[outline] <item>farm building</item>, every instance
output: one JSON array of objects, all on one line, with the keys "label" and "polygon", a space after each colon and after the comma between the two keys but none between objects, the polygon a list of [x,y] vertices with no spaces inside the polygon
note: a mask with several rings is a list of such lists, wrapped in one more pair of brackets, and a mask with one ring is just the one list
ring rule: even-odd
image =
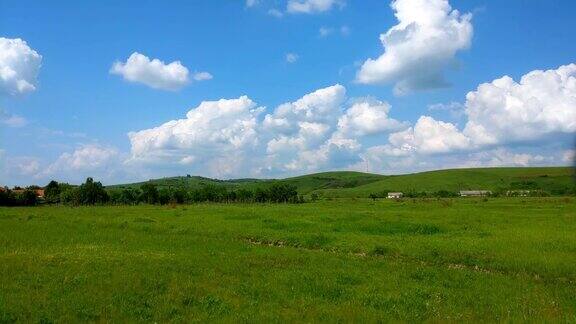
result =
[{"label": "farm building", "polygon": [[398,199],[403,197],[403,193],[401,192],[390,192],[387,194],[387,198],[390,199]]},{"label": "farm building", "polygon": [[492,194],[492,192],[487,190],[469,190],[467,191],[460,191],[460,196],[463,197],[481,197],[488,196]]}]

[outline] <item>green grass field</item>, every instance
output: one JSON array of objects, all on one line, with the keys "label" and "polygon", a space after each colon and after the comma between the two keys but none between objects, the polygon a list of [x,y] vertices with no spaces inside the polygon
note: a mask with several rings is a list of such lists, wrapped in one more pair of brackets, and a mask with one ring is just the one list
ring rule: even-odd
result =
[{"label": "green grass field", "polygon": [[176,206],[0,208],[0,322],[157,321],[325,322],[430,321],[576,321],[576,204],[573,198],[493,198],[486,200],[480,199],[377,201],[342,199],[295,205],[243,205],[207,204]]}]

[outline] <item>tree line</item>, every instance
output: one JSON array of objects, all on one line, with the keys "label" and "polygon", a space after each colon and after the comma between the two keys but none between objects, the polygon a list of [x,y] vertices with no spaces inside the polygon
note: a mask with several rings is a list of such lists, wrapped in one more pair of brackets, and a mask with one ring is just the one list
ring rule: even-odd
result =
[{"label": "tree line", "polygon": [[[187,189],[182,187],[172,188],[159,187],[152,183],[146,183],[137,188],[106,189],[103,185],[92,178],[88,178],[81,186],[73,186],[69,184],[52,181],[44,188],[44,202],[52,204],[58,203],[77,206],[82,205],[101,205],[105,204],[122,205],[134,205],[142,203],[151,204],[178,204],[207,202],[230,203],[304,203],[304,197],[298,194],[296,187],[292,185],[277,183],[265,188],[245,189],[247,188],[234,189],[210,184],[196,189]],[[6,189],[0,192],[0,206],[30,206],[35,205],[40,201],[32,188],[19,192]]]}]

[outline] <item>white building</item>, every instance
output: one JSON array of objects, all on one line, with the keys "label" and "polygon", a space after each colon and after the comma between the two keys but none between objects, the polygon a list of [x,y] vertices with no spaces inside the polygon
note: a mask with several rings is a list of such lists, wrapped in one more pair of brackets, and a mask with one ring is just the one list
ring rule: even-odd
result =
[{"label": "white building", "polygon": [[403,197],[403,193],[401,192],[389,192],[387,196],[388,199],[398,199]]},{"label": "white building", "polygon": [[492,194],[492,192],[487,190],[469,190],[467,191],[460,191],[460,196],[463,197],[481,197],[488,196]]}]

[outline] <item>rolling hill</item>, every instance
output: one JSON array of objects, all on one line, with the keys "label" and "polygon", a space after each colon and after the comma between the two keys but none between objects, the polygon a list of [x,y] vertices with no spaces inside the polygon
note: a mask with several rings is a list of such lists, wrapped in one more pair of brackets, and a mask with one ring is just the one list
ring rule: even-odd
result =
[{"label": "rolling hill", "polygon": [[[514,189],[539,189],[551,192],[560,191],[574,186],[574,169],[569,167],[531,167],[527,168],[481,168],[441,170],[401,175],[382,175],[350,171],[318,173],[283,179],[241,179],[221,180],[195,176],[174,177],[149,180],[159,187],[184,187],[188,189],[194,189],[208,185],[225,186],[230,189],[237,188],[253,189],[257,187],[267,187],[275,183],[286,183],[296,186],[300,194],[308,195],[314,193],[324,197],[338,198],[343,197],[367,197],[372,193],[378,194],[389,191],[401,191],[434,192],[442,190],[452,191],[480,189],[485,190]],[[115,188],[138,187],[146,182],[109,186],[107,188]]]}]

